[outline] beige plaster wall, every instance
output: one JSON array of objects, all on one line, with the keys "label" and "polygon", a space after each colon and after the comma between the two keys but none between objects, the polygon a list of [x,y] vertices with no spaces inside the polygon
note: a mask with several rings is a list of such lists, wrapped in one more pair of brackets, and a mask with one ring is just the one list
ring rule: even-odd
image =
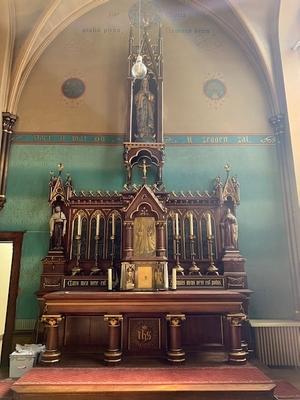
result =
[{"label": "beige plaster wall", "polygon": [[[87,132],[124,133],[126,129],[127,107],[127,65],[129,24],[128,9],[136,2],[132,0],[111,0],[73,23],[47,48],[30,75],[21,97],[17,112],[19,117],[16,127],[16,131],[43,132]],[[211,19],[185,5],[181,5],[175,0],[165,0],[159,11],[163,23],[164,41],[164,129],[166,133],[251,133],[271,133],[268,121],[270,113],[261,83],[241,48]],[[67,99],[62,95],[61,86],[66,78],[77,77],[85,81],[86,89],[82,97],[76,100]],[[206,96],[203,90],[204,83],[210,79],[219,79],[226,85],[226,94],[221,100],[213,100]]]},{"label": "beige plaster wall", "polygon": [[6,312],[8,299],[10,276],[11,270],[11,266],[13,251],[13,242],[0,242],[0,258],[1,262],[0,269],[0,280],[1,284],[0,299],[0,356],[1,358],[2,342],[5,328],[6,316]]},{"label": "beige plaster wall", "polygon": [[293,151],[293,155],[299,200],[300,202],[300,115],[299,109],[300,101],[300,5],[298,0],[290,0],[287,2],[282,0],[281,4],[279,25],[280,45],[283,71],[289,122]]},{"label": "beige plaster wall", "polygon": [[52,0],[13,0],[15,5],[16,15],[16,36],[14,50],[16,58],[19,53],[19,50],[36,23],[39,17],[42,13],[45,8],[50,4]]}]

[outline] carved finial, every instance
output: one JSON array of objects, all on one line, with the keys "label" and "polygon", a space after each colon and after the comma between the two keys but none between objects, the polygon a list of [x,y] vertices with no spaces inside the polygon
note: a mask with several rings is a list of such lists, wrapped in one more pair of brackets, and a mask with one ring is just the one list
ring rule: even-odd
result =
[{"label": "carved finial", "polygon": [[57,166],[58,168],[59,174],[60,176],[64,168],[64,165],[61,163],[60,162]]},{"label": "carved finial", "polygon": [[224,168],[227,174],[227,178],[228,178],[230,173],[231,167],[232,166],[228,163],[227,162],[224,166]]}]

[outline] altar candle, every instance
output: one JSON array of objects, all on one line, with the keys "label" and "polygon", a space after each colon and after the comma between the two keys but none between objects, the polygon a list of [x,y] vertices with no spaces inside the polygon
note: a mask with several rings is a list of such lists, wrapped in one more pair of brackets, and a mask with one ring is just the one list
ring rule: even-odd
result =
[{"label": "altar candle", "polygon": [[189,215],[190,229],[190,235],[193,236],[193,215],[191,212]]},{"label": "altar candle", "polygon": [[115,236],[115,215],[113,212],[112,217],[112,236]]},{"label": "altar candle", "polygon": [[179,226],[178,213],[175,213],[175,235],[178,236],[179,234]]},{"label": "altar candle", "polygon": [[111,291],[112,289],[112,268],[108,268],[108,290]]},{"label": "altar candle", "polygon": [[81,236],[81,216],[79,213],[78,218],[77,232],[78,236]]},{"label": "altar candle", "polygon": [[168,264],[166,263],[164,263],[164,287],[167,291],[169,288],[169,283],[168,268]]},{"label": "altar candle", "polygon": [[176,290],[177,288],[177,274],[176,267],[173,267],[172,270],[172,290]]},{"label": "altar candle", "polygon": [[101,215],[97,214],[96,221],[96,236],[99,236],[99,230],[100,216]]},{"label": "altar candle", "polygon": [[210,213],[207,213],[207,236],[210,237],[212,236],[212,232],[211,217]]}]

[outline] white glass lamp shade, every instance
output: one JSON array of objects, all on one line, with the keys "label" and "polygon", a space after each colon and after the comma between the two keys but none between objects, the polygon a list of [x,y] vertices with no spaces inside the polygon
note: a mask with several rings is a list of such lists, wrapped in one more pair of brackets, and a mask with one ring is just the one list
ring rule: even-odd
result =
[{"label": "white glass lamp shade", "polygon": [[146,76],[147,72],[147,67],[143,64],[141,55],[138,55],[135,63],[132,68],[132,76],[136,79],[142,79]]}]

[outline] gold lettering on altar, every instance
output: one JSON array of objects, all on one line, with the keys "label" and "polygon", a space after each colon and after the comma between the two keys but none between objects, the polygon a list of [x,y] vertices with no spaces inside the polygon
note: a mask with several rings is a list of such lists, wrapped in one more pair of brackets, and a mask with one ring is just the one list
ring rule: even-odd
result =
[{"label": "gold lettering on altar", "polygon": [[146,325],[141,325],[137,331],[137,340],[144,343],[148,342],[152,340],[152,332],[150,328]]}]

